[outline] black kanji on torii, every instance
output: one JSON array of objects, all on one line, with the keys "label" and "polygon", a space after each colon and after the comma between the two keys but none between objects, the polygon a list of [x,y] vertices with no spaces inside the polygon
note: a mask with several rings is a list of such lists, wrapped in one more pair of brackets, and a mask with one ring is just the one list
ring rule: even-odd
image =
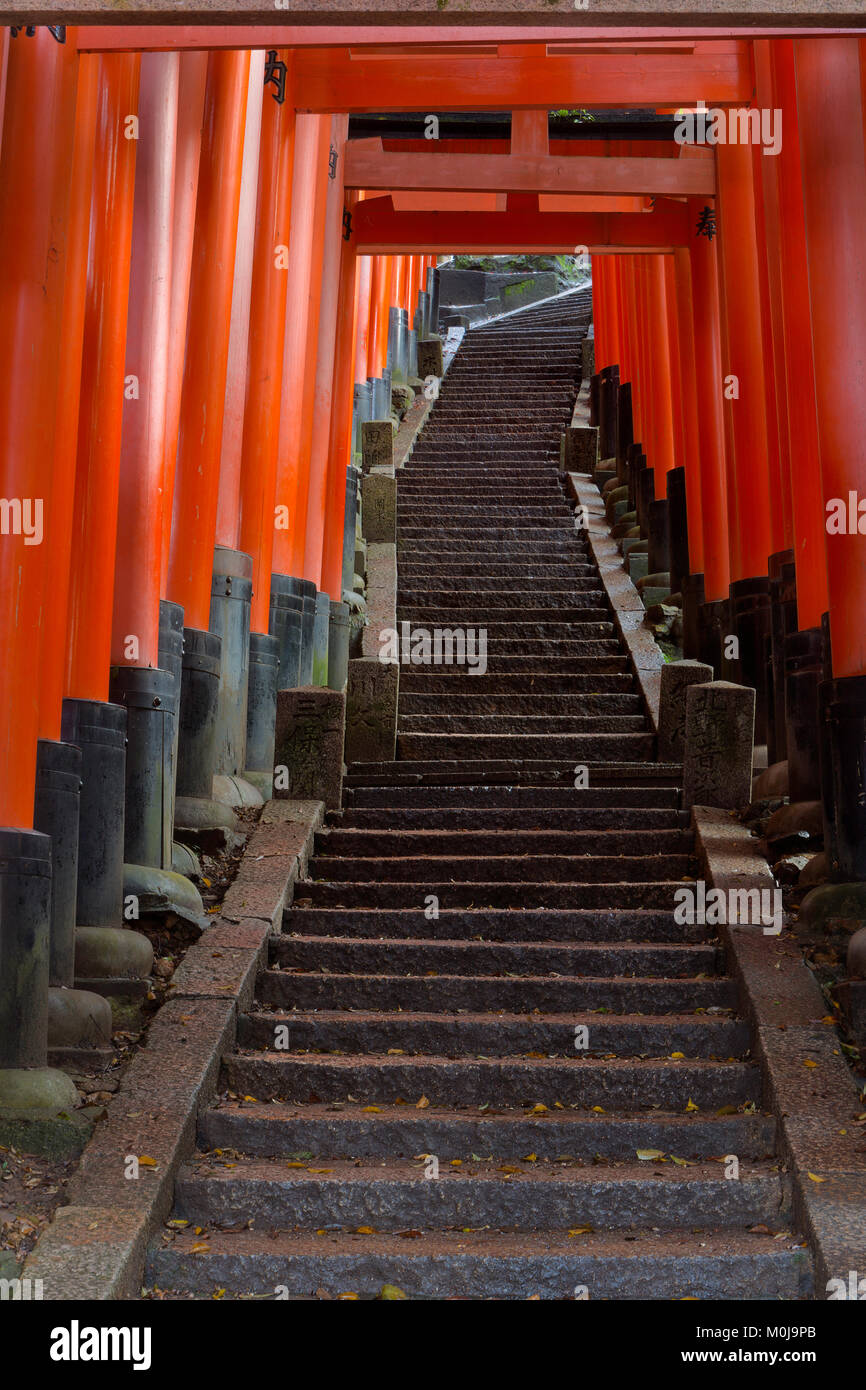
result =
[{"label": "black kanji on torii", "polygon": [[266,64],[264,74],[264,86],[271,84],[276,88],[272,94],[279,105],[285,101],[287,72],[287,64],[277,57],[277,50],[268,50],[266,58]]},{"label": "black kanji on torii", "polygon": [[329,179],[332,180],[336,177],[338,158],[338,153],[335,147],[332,144],[329,149]]},{"label": "black kanji on torii", "polygon": [[351,239],[352,229],[352,213],[348,210],[344,210],[343,215],[343,240],[348,241]]},{"label": "black kanji on torii", "polygon": [[710,240],[712,240],[717,231],[715,210],[709,206],[705,206],[700,213],[697,225],[696,235],[701,236],[705,236]]},{"label": "black kanji on torii", "polygon": [[[57,42],[63,44],[66,40],[66,25],[47,25],[48,31]],[[35,36],[37,26],[33,25],[25,26],[10,26],[10,36],[15,39],[22,30],[26,37],[30,37]]]}]

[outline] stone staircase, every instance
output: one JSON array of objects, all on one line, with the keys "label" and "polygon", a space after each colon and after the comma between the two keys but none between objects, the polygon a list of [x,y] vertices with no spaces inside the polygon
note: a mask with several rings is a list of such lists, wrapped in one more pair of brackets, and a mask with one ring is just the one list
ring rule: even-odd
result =
[{"label": "stone staircase", "polygon": [[809,1296],[809,1259],[790,1229],[787,1192],[733,980],[711,929],[674,922],[673,891],[696,873],[691,832],[679,806],[678,767],[656,763],[653,737],[599,577],[558,483],[559,438],[573,407],[587,297],[576,294],[466,335],[428,426],[399,482],[399,620],[417,628],[487,629],[486,672],[458,665],[406,664],[401,669],[397,762],[350,767],[341,814],[332,815],[258,984],[256,1005],[240,1022],[239,1049],[225,1060],[222,1095],[199,1120],[199,1151],[179,1176],[173,1227],[150,1250],[147,1283],[183,1297],[374,1297],[391,1284],[413,1299],[796,1299]]}]

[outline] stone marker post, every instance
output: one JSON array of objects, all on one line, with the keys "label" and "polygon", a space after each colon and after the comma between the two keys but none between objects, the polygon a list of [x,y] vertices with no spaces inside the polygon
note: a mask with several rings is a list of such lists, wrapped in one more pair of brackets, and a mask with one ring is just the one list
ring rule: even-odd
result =
[{"label": "stone marker post", "polygon": [[345,715],[345,692],[324,687],[308,686],[278,692],[275,736],[274,799],[308,799],[324,801],[328,809],[339,809],[341,804]]},{"label": "stone marker post", "polygon": [[660,703],[658,735],[658,753],[660,761],[679,762],[683,759],[685,743],[686,711],[686,696],[691,685],[712,683],[713,679],[713,667],[691,659],[665,664],[661,669]]},{"label": "stone marker post", "polygon": [[683,787],[683,807],[688,810],[694,805],[734,809],[747,805],[751,798],[753,743],[755,715],[755,692],[752,688],[720,681],[689,686],[686,697],[686,712]]}]

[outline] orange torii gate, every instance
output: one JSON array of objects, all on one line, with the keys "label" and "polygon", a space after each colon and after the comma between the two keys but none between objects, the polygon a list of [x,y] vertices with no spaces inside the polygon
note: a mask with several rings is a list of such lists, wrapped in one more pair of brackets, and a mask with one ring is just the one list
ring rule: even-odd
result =
[{"label": "orange torii gate", "polygon": [[[186,684],[213,699],[216,655],[209,626],[220,481],[227,483],[230,526],[257,573],[253,629],[262,657],[275,658],[265,586],[272,567],[303,633],[342,599],[342,550],[354,376],[385,368],[389,309],[413,306],[432,257],[443,252],[592,252],[598,367],[620,366],[634,384],[635,417],[660,500],[671,466],[686,464],[693,578],[704,577],[705,618],[761,638],[767,565],[796,545],[801,626],[813,634],[826,610],[832,637],[835,794],[847,817],[838,851],[842,871],[866,877],[857,783],[864,745],[866,572],[860,556],[858,496],[866,491],[863,455],[850,445],[866,400],[866,294],[858,244],[866,210],[861,41],[853,36],[764,38],[727,32],[507,26],[141,26],[69,28],[64,46],[44,31],[3,38],[0,221],[7,260],[0,298],[0,470],[7,531],[17,503],[45,500],[46,552],[20,531],[2,538],[0,640],[9,657],[0,678],[0,818],[11,828],[3,852],[47,863],[44,841],[31,834],[37,743],[60,745],[62,700],[87,706],[107,744],[122,747],[123,723],[108,697],[110,661],[131,681],[163,659],[160,600],[186,608]],[[702,100],[720,108],[756,102],[782,108],[790,131],[775,171],[757,150],[727,146],[711,152],[549,141],[545,116],[551,106],[674,108]],[[249,270],[254,295],[243,400],[241,477],[220,479],[251,48],[267,50],[263,121]],[[346,140],[350,113],[466,110],[513,112],[511,141],[482,149]],[[37,1068],[44,1057],[44,1010],[21,1046],[0,1051],[0,1066]],[[159,117],[137,150],[118,122],[157,110]],[[290,542],[273,524],[282,487],[291,498]],[[133,393],[129,347],[136,344],[147,378],[140,398]],[[845,502],[845,528],[828,535],[823,508]],[[160,195],[149,216],[134,197],[144,178]],[[142,65],[141,55],[180,53],[180,61]],[[213,771],[201,753],[202,784]]]}]

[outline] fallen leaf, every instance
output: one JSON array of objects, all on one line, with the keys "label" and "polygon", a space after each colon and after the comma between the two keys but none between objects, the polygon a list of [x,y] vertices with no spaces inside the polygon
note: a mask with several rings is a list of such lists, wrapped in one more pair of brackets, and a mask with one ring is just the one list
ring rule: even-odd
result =
[{"label": "fallen leaf", "polygon": [[657,1149],[639,1149],[635,1151],[639,1160],[646,1161],[661,1160],[664,1156],[664,1152]]},{"label": "fallen leaf", "polygon": [[591,1225],[570,1229],[567,1236],[572,1237],[588,1233],[593,1233],[594,1229]]},{"label": "fallen leaf", "polygon": [[422,1095],[422,1096],[416,1104],[416,1108],[420,1109],[424,1109],[428,1108],[430,1103],[426,1096]]},{"label": "fallen leaf", "polygon": [[814,1182],[819,1183],[823,1183],[828,1180],[815,1174],[810,1171],[807,1171],[808,1178]]},{"label": "fallen leaf", "polygon": [[686,1112],[694,1112],[699,1110],[699,1106],[689,1099],[685,1108]]}]

